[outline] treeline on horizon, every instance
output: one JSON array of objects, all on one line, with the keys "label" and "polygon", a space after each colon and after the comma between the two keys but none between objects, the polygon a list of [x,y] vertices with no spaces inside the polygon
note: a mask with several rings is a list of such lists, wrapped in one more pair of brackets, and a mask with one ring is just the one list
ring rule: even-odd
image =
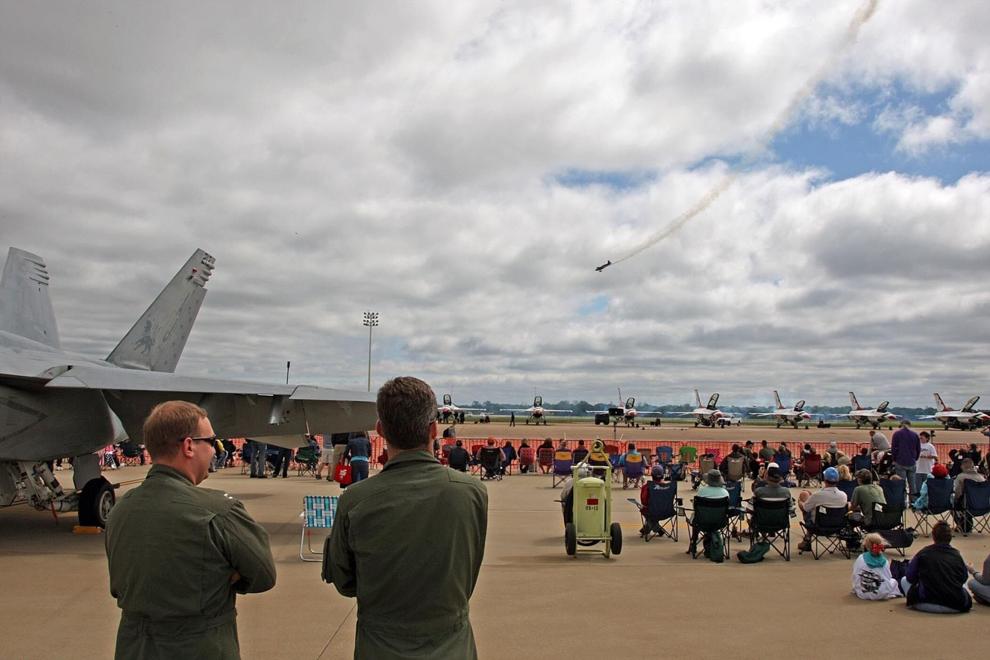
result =
[{"label": "treeline on horizon", "polygon": [[[593,403],[586,401],[571,401],[564,400],[553,403],[546,401],[542,402],[545,408],[570,411],[575,415],[585,415],[587,410],[604,410],[617,404],[613,403]],[[531,406],[533,402],[521,403],[501,403],[475,400],[468,404],[459,404],[465,407],[484,408],[489,414],[508,414],[499,411],[510,408],[525,409]],[[636,409],[641,412],[659,412],[664,413],[690,411],[696,407],[693,403],[655,405],[637,402]],[[915,418],[936,413],[935,407],[890,407],[889,412],[902,417]],[[743,415],[752,412],[772,412],[775,408],[771,406],[728,406],[718,405],[719,410]],[[807,406],[803,409],[808,413],[825,415],[849,413],[850,405],[842,406]]]}]

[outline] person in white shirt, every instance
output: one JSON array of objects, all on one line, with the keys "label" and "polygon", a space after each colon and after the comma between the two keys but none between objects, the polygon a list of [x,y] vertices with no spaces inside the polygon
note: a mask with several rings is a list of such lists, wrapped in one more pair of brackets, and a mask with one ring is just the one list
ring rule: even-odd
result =
[{"label": "person in white shirt", "polygon": [[889,562],[884,555],[885,541],[881,535],[876,533],[866,534],[863,540],[864,551],[855,561],[852,572],[852,591],[858,598],[866,600],[883,600],[902,596],[897,582],[892,576]]},{"label": "person in white shirt", "polygon": [[935,447],[931,442],[930,434],[926,431],[922,431],[919,435],[921,445],[919,458],[916,463],[916,491],[920,492],[920,487],[932,473],[932,469],[937,460],[937,451]]},{"label": "person in white shirt", "polygon": [[[814,518],[814,512],[817,507],[822,506],[830,508],[848,507],[848,498],[845,492],[838,489],[839,474],[837,469],[832,466],[823,471],[823,479],[826,486],[813,494],[806,490],[799,493],[798,502],[806,523],[812,523]],[[806,551],[811,549],[810,538],[806,536],[798,548]]]}]

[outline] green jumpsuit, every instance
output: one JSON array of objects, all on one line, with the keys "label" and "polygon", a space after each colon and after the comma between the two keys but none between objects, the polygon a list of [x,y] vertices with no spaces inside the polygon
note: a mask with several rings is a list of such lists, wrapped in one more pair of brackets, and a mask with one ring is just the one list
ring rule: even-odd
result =
[{"label": "green jumpsuit", "polygon": [[391,459],[379,475],[348,487],[340,499],[330,541],[328,568],[336,588],[343,596],[357,597],[357,629],[354,655],[355,659],[382,660],[421,658],[467,660],[477,657],[468,606],[482,562],[487,528],[487,492],[479,480],[441,465],[428,451],[407,451]]},{"label": "green jumpsuit", "polygon": [[153,465],[143,483],[121,498],[112,511],[106,528],[106,548],[109,564],[110,590],[122,611],[116,645],[116,659],[239,658],[235,603],[236,593],[255,593],[270,590],[275,584],[275,568],[266,531],[250,517],[241,502],[220,491],[196,487],[180,472],[168,466]]}]

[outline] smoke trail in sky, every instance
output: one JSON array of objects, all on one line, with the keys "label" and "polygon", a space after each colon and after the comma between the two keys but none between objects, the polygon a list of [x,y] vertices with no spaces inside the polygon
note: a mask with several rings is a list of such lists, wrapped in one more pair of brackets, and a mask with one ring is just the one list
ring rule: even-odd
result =
[{"label": "smoke trail in sky", "polygon": [[[875,13],[879,0],[868,0],[858,9],[841,40],[832,53],[798,91],[784,109],[775,119],[750,154],[761,151],[789,121],[800,104],[810,96],[816,87],[849,47],[857,40],[860,29]],[[630,258],[657,244],[676,232],[688,222],[706,209],[730,186],[737,176],[737,173],[729,173],[699,199],[693,206],[673,220],[669,225],[651,235],[609,264],[614,265]],[[754,156],[750,155],[743,162],[750,160]]]}]

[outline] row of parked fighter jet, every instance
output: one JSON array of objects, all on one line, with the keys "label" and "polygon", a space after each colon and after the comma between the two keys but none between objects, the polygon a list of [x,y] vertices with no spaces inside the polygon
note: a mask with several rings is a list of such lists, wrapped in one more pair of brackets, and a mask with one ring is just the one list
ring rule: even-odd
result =
[{"label": "row of parked fighter jet", "polygon": [[[740,423],[742,418],[732,413],[722,411],[717,408],[719,393],[712,394],[706,406],[702,406],[699,390],[694,390],[696,408],[689,411],[659,412],[648,412],[635,410],[635,397],[626,398],[624,405],[611,407],[605,410],[583,411],[597,419],[607,416],[612,423],[622,422],[630,426],[635,424],[638,417],[681,416],[694,416],[694,426],[721,427]],[[970,430],[990,425],[990,415],[974,408],[980,396],[971,397],[960,410],[956,410],[946,405],[939,394],[935,393],[936,413],[919,419],[931,419],[941,423],[946,430],[953,428]],[[898,416],[889,411],[889,401],[884,401],[874,408],[868,408],[860,405],[854,393],[849,391],[851,410],[839,416],[847,417],[858,429],[864,426],[879,428],[882,424],[898,420]],[[791,407],[784,406],[777,391],[773,391],[776,409],[772,411],[749,413],[752,417],[767,417],[776,422],[777,429],[786,424],[797,428],[799,424],[806,423],[817,415],[804,411],[805,401],[801,399]],[[525,423],[547,424],[546,415],[554,413],[574,414],[573,410],[560,410],[544,408],[541,396],[535,396],[532,407],[524,409],[499,409],[504,413],[526,413]],[[438,407],[438,415],[444,422],[463,413],[488,412],[484,409],[459,407],[453,404],[451,394],[444,394],[443,405]]]}]

